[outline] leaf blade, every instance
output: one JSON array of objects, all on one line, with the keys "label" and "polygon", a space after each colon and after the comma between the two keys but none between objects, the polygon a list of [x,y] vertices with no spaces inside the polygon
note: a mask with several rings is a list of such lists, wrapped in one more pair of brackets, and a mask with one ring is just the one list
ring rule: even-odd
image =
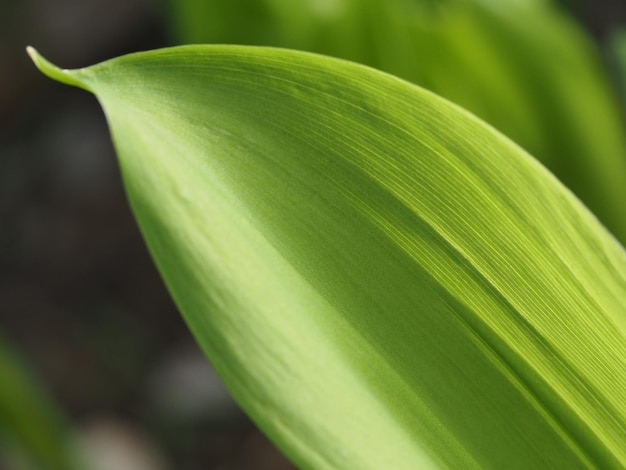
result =
[{"label": "leaf blade", "polygon": [[[308,54],[261,48],[209,46],[168,49],[119,58],[72,75],[99,96],[111,125],[129,197],[149,247],[175,299],[195,335],[241,404],[297,464],[307,467],[364,468],[411,468],[417,459],[444,467],[619,467],[624,461],[624,362],[626,259],[624,252],[586,210],[554,178],[516,146],[466,112],[408,83],[357,65]],[[373,423],[363,429],[352,423]],[[336,407],[328,393],[341,401]]]}]

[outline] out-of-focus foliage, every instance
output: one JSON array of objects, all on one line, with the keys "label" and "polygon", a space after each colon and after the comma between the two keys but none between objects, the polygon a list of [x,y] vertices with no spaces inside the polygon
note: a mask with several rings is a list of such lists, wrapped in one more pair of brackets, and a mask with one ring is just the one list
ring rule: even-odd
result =
[{"label": "out-of-focus foliage", "polygon": [[626,28],[614,31],[611,37],[611,44],[614,61],[617,71],[617,77],[618,85],[624,105],[625,113],[626,111]]},{"label": "out-of-focus foliage", "polygon": [[29,373],[27,367],[0,337],[0,465],[2,456],[14,462],[19,460],[20,469],[69,470],[77,468],[70,433],[63,418],[42,387]]},{"label": "out-of-focus foliage", "polygon": [[179,43],[229,43],[271,45],[312,51],[344,58],[370,65],[424,86],[470,110],[506,134],[539,159],[579,196],[622,242],[626,241],[626,149],[622,118],[616,105],[617,101],[593,45],[581,28],[548,1],[537,0],[184,0],[171,2],[173,29]]}]

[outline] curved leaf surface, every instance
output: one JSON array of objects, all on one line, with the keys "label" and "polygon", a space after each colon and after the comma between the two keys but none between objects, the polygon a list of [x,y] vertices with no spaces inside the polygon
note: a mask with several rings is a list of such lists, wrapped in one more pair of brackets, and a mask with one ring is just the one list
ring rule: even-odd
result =
[{"label": "curved leaf surface", "polygon": [[258,0],[177,0],[170,3],[177,40],[188,43],[232,43],[277,46],[312,51],[363,63],[393,74],[425,87],[471,111],[507,135],[541,161],[592,210],[622,243],[626,245],[626,138],[623,118],[600,57],[591,40],[575,22],[550,2],[541,0],[339,0],[324,1]]},{"label": "curved leaf surface", "polygon": [[228,46],[189,46],[128,55],[81,70],[61,71],[30,50],[36,64],[50,77],[94,91],[107,114],[131,205],[155,261],[191,330],[240,404],[297,465],[303,468],[547,468],[622,468],[626,463],[626,261],[625,252],[588,211],[549,172],[508,139],[459,107],[407,82],[363,66],[311,54],[278,49]]}]

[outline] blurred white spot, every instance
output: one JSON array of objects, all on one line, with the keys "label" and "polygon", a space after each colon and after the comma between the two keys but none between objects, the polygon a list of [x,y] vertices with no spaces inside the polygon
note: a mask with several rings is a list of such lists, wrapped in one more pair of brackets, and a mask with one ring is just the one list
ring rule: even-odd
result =
[{"label": "blurred white spot", "polygon": [[99,418],[82,427],[78,441],[78,452],[86,468],[93,470],[167,470],[171,469],[154,444],[138,429],[127,423],[110,418]]}]

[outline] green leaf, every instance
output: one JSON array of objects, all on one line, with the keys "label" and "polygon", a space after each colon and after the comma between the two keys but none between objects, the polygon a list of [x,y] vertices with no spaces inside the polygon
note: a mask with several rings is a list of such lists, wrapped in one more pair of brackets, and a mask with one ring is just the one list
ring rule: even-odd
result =
[{"label": "green leaf", "polygon": [[612,54],[616,68],[616,73],[619,89],[621,93],[621,96],[624,107],[626,110],[626,27],[623,27],[612,32],[610,39]]},{"label": "green leaf", "polygon": [[188,325],[239,403],[268,435],[300,468],[389,469],[418,468],[485,468],[530,469],[623,468],[626,459],[626,253],[583,206],[549,172],[508,139],[457,106],[405,81],[360,65],[316,55],[279,49],[229,46],[189,46],[128,55],[81,70],[61,71],[30,50],[35,64],[50,77],[94,91],[104,109],[118,154],[128,197],[152,255]]},{"label": "green leaf", "polygon": [[511,138],[540,160],[591,209],[622,243],[626,245],[626,139],[618,102],[594,45],[581,28],[548,1],[536,0],[327,0],[323,1],[261,0],[176,0],[171,2],[173,28],[179,41],[187,43],[229,43],[267,45],[312,51],[360,62],[391,73],[423,86],[475,113]]},{"label": "green leaf", "polygon": [[[32,468],[50,470],[67,470],[77,468],[77,462],[70,432],[61,412],[54,405],[41,386],[30,374],[25,364],[7,344],[0,337],[0,457],[9,455],[20,460],[21,464],[20,468]],[[0,458],[0,464],[4,460]]]}]

